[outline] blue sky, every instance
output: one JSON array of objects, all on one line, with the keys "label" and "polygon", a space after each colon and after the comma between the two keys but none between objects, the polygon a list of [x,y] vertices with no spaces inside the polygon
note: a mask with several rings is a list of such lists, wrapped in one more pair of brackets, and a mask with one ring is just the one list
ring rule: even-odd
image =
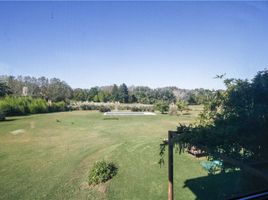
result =
[{"label": "blue sky", "polygon": [[216,74],[227,73],[227,77],[244,78],[251,79],[258,71],[268,67],[268,3],[264,2],[129,2],[0,2],[0,74],[23,75],[57,77],[64,80],[73,87],[87,88],[98,85],[120,84],[124,82],[128,85],[147,85],[151,87],[174,86],[182,88],[223,88],[222,81],[213,79]]}]

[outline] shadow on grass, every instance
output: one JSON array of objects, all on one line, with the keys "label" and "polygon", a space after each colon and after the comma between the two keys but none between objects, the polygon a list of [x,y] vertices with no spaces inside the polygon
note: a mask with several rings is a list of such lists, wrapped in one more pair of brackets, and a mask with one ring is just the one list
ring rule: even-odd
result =
[{"label": "shadow on grass", "polygon": [[17,118],[14,118],[10,119],[6,119],[1,121],[0,119],[0,123],[9,122],[10,121],[14,121],[19,120]]},{"label": "shadow on grass", "polygon": [[197,200],[219,200],[230,199],[246,195],[266,189],[265,186],[265,182],[240,171],[236,171],[232,172],[226,173],[221,173],[187,180],[184,182],[184,186],[190,189],[195,195]]},{"label": "shadow on grass", "polygon": [[113,117],[109,118],[103,118],[103,120],[119,120],[119,118]]}]

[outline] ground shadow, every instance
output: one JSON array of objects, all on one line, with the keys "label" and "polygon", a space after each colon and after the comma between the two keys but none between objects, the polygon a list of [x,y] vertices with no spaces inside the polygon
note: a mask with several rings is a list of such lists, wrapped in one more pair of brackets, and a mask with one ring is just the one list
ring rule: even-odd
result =
[{"label": "ground shadow", "polygon": [[10,119],[6,119],[1,121],[0,119],[0,123],[9,122],[10,121],[14,121],[19,120],[17,118],[14,118]]},{"label": "ground shadow", "polygon": [[266,185],[264,181],[245,173],[241,171],[236,171],[232,172],[226,173],[221,173],[187,180],[184,182],[184,186],[190,189],[195,195],[197,200],[221,200],[230,199],[246,195],[266,189],[265,186]]}]

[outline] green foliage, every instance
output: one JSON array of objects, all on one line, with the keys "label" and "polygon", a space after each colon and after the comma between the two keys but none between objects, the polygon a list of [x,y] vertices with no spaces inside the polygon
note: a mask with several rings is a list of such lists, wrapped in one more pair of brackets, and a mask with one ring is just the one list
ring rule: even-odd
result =
[{"label": "green foliage", "polygon": [[97,87],[94,87],[90,89],[88,93],[88,100],[98,102],[99,101],[98,98],[98,93],[99,91]]},{"label": "green foliage", "polygon": [[15,95],[17,96],[21,96],[22,94],[22,88],[27,86],[28,90],[28,96],[34,97],[37,98],[42,98],[47,100],[49,99],[53,101],[66,101],[72,97],[72,88],[66,83],[56,78],[48,79],[44,77],[37,78],[28,76],[20,76],[16,77],[12,76],[0,76],[0,80],[7,83],[5,84],[10,88],[10,92]]},{"label": "green foliage", "polygon": [[109,95],[107,94],[103,91],[99,91],[98,96],[98,101],[101,102],[107,102],[108,98],[107,96]]},{"label": "green foliage", "polygon": [[177,104],[178,112],[179,110],[182,114],[183,111],[189,111],[190,110],[186,101],[184,101],[180,100],[182,101],[177,101],[176,106]]},{"label": "green foliage", "polygon": [[105,112],[110,112],[111,111],[110,107],[106,106],[100,106],[99,111],[104,113]]},{"label": "green foliage", "polygon": [[207,89],[199,88],[201,89],[196,89],[189,91],[189,95],[186,101],[189,103],[187,104],[193,105],[197,105],[204,104],[209,101],[210,101],[210,98],[214,95],[215,91],[213,89],[212,91]]},{"label": "green foliage", "polygon": [[53,101],[55,102],[62,101],[66,101],[72,97],[72,90],[70,86],[66,83],[65,82],[55,78],[54,78],[50,80],[50,83],[48,87],[48,98]]},{"label": "green foliage", "polygon": [[73,99],[77,101],[86,101],[88,98],[88,90],[77,88],[78,89],[74,89],[73,92]]},{"label": "green foliage", "polygon": [[35,100],[31,101],[32,102],[28,105],[29,111],[31,114],[38,113],[44,113],[48,112],[48,104],[45,100],[41,99],[33,99]]},{"label": "green foliage", "polygon": [[127,103],[129,102],[129,98],[128,89],[126,85],[127,84],[122,83],[124,84],[120,85],[119,90],[119,101],[123,103]]},{"label": "green foliage", "polygon": [[132,93],[129,97],[129,103],[136,103],[138,101],[135,95],[133,94]]},{"label": "green foliage", "polygon": [[142,109],[136,106],[135,106],[131,108],[131,111],[134,112],[139,112],[144,111]]},{"label": "green foliage", "polygon": [[68,109],[65,102],[53,102],[50,106],[46,101],[46,100],[39,98],[25,97],[7,96],[3,97],[5,98],[0,99],[0,111],[4,113],[5,113],[6,116],[13,116],[31,114],[41,113],[52,112],[64,111]]},{"label": "green foliage", "polygon": [[50,104],[49,107],[49,112],[60,112],[68,110],[68,108],[65,102],[63,101],[59,101],[61,102],[52,102],[51,106]]},{"label": "green foliage", "polygon": [[2,97],[6,95],[8,95],[12,93],[10,89],[7,85],[6,83],[2,82],[0,82],[0,97]]},{"label": "green foliage", "polygon": [[80,106],[80,109],[83,110],[98,110],[98,106],[94,105],[93,105],[84,104]]},{"label": "green foliage", "polygon": [[200,116],[200,122],[194,125],[184,126],[181,125],[178,127],[181,133],[176,139],[176,143],[180,145],[181,148],[193,145],[205,150],[215,159],[219,158],[223,155],[238,160],[242,160],[243,162],[255,160],[259,161],[268,159],[268,148],[267,144],[268,138],[268,71],[266,70],[258,73],[252,81],[236,79],[228,79],[224,81],[227,88],[225,91],[216,91],[206,104],[203,112]]},{"label": "green foliage", "polygon": [[4,121],[5,119],[5,113],[4,112],[0,110],[0,121]]},{"label": "green foliage", "polygon": [[168,88],[164,88],[152,89],[148,87],[135,87],[132,92],[133,94],[136,99],[135,99],[138,103],[149,104],[154,104],[158,102],[159,101],[165,101],[169,103],[175,102],[176,100],[176,98],[173,93],[172,90]]},{"label": "green foliage", "polygon": [[112,89],[111,96],[111,100],[115,102],[116,100],[116,102],[119,101],[119,90],[117,85],[115,84],[114,84]]},{"label": "green foliage", "polygon": [[169,108],[169,104],[167,102],[161,101],[163,102],[157,102],[155,105],[155,110],[157,110],[161,112],[163,114],[168,112]]},{"label": "green foliage", "polygon": [[88,177],[88,181],[89,185],[95,185],[101,183],[103,183],[109,180],[114,176],[117,174],[118,169],[114,163],[110,162],[102,161],[97,161],[93,166],[90,172]]},{"label": "green foliage", "polygon": [[24,115],[30,113],[29,109],[29,105],[32,101],[34,99],[25,97],[19,97],[7,96],[0,100],[0,110],[6,114],[8,116],[20,115]]}]

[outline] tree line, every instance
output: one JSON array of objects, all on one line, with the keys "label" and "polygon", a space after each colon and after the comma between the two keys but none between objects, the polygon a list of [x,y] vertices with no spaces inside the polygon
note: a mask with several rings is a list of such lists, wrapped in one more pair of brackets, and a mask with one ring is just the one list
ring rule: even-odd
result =
[{"label": "tree line", "polygon": [[64,101],[64,102],[68,103],[72,100],[77,101],[109,102],[133,103],[152,104],[160,102],[170,103],[178,101],[183,101],[189,104],[202,104],[210,98],[216,91],[201,88],[192,90],[180,89],[176,87],[167,87],[154,89],[144,86],[131,86],[129,87],[124,83],[117,85],[116,84],[109,86],[98,87],[98,86],[87,89],[78,88],[72,89],[66,82],[56,78],[49,79],[45,77],[41,77],[37,78],[28,76],[6,76],[2,75],[0,78],[0,97],[5,95],[22,96],[23,88],[27,88],[27,96],[35,98],[40,98],[54,102]]}]

